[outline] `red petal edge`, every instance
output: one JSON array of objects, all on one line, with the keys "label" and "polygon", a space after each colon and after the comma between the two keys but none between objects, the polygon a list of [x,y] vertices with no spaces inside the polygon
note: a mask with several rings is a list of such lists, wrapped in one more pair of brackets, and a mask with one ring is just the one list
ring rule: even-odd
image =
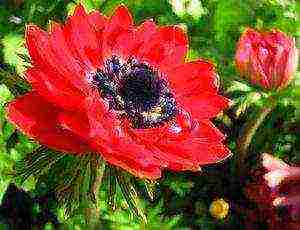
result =
[{"label": "red petal edge", "polygon": [[60,126],[57,120],[57,116],[60,111],[58,108],[54,107],[46,101],[35,92],[30,92],[21,97],[18,98],[9,104],[6,110],[7,112],[7,118],[13,123],[23,132],[29,136],[36,139],[45,145],[56,150],[60,151],[64,151],[74,153],[84,153],[92,151],[82,140],[75,135],[69,131]]}]

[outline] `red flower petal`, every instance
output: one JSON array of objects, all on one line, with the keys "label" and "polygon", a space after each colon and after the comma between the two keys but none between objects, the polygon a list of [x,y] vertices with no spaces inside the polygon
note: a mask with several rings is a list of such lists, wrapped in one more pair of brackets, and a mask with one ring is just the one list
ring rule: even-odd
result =
[{"label": "red flower petal", "polygon": [[[87,102],[87,114],[89,121],[90,125],[90,129],[89,140],[90,145],[97,149],[101,154],[110,153],[116,158],[120,159],[124,156],[135,161],[140,165],[150,164],[155,165],[160,165],[161,162],[154,158],[151,150],[146,149],[145,146],[140,145],[130,138],[122,131],[120,121],[113,117],[113,115],[107,112],[104,104],[94,98],[90,98]],[[114,164],[114,162],[110,162],[110,163]]]},{"label": "red flower petal", "polygon": [[86,141],[88,141],[90,133],[90,128],[89,121],[86,115],[86,114],[78,112],[63,111],[63,112],[58,114],[58,120],[60,125],[65,129],[75,134],[79,137]]},{"label": "red flower petal", "polygon": [[150,65],[159,67],[163,72],[167,70],[171,67],[173,67],[184,62],[184,60],[188,47],[188,40],[186,35],[184,31],[177,26],[169,26],[165,27],[161,27],[156,34],[152,36],[148,43],[144,43],[139,52],[139,58],[149,63]]},{"label": "red flower petal", "polygon": [[87,84],[83,78],[84,70],[76,61],[72,56],[67,47],[60,27],[57,25],[52,24],[52,31],[51,36],[34,25],[30,25],[26,27],[26,42],[29,52],[34,64],[40,67],[45,72],[50,73],[54,75],[60,75],[61,79],[63,77],[71,83],[76,87],[84,92],[88,91],[87,90]]},{"label": "red flower petal", "polygon": [[[174,155],[172,156],[160,151],[156,146],[150,145],[139,141],[127,133],[122,131],[123,130],[120,123],[111,116],[111,114],[105,113],[105,109],[97,101],[92,99],[89,106],[88,112],[90,121],[91,129],[90,139],[89,142],[93,148],[97,149],[104,157],[108,157],[108,153],[114,156],[114,158],[123,159],[125,155],[128,162],[130,159],[135,162],[136,168],[141,167],[139,174],[143,172],[142,168],[146,167],[149,164],[153,165],[159,168],[167,167],[171,168],[176,166],[176,168],[181,167],[181,169],[198,169],[198,164],[196,167],[193,161],[180,157]],[[122,168],[126,169],[125,166],[127,162],[123,162]],[[115,164],[113,161],[108,160],[110,163]]]},{"label": "red flower petal", "polygon": [[29,136],[38,140],[43,144],[48,146],[59,151],[63,151],[75,153],[85,153],[92,150],[79,138],[69,131],[59,126],[57,120],[57,116],[60,111],[58,108],[54,107],[34,92],[31,92],[10,103],[7,109],[7,113],[8,119],[16,125],[21,131],[25,133]]},{"label": "red flower petal", "polygon": [[190,117],[187,113],[179,113],[176,118],[176,119],[163,126],[163,127],[147,129],[130,129],[130,132],[137,138],[142,140],[142,142],[147,142],[153,144],[160,142],[160,140],[165,140],[166,142],[171,141],[177,141],[179,142],[191,138],[196,138],[201,139],[205,142],[210,143],[215,143],[224,141],[225,137],[209,120],[192,121]]},{"label": "red flower petal", "polygon": [[131,15],[129,11],[126,7],[122,5],[117,8],[112,16],[103,33],[104,44],[103,49],[103,54],[106,58],[107,57],[114,55],[121,55],[120,51],[115,48],[116,43],[117,45],[117,40],[119,36],[122,36],[122,34],[129,36],[128,33],[130,34],[130,31],[133,31],[133,20]]},{"label": "red flower petal", "polygon": [[134,129],[129,129],[128,131],[134,140],[145,145],[154,150],[153,153],[155,157],[165,163],[168,168],[175,170],[199,170],[201,164],[206,164],[222,160],[230,156],[231,154],[229,150],[223,146],[222,142],[225,138],[223,134],[216,129],[209,121],[205,121],[195,124],[191,124],[183,116],[179,116],[177,123],[172,122],[163,128],[145,129],[138,130]]},{"label": "red flower petal", "polygon": [[[91,52],[87,54],[89,57],[91,61],[94,66],[101,66],[103,59],[102,61],[103,43],[103,31],[106,25],[108,20],[105,16],[101,14],[97,11],[93,11],[95,12],[90,13],[88,17],[89,24],[93,27],[94,32],[97,39],[98,45],[98,49],[101,50],[101,53],[97,53]],[[95,57],[94,55],[98,56],[100,57]],[[99,61],[99,63],[96,62]]]},{"label": "red flower petal", "polygon": [[236,66],[239,71],[242,75],[244,75],[248,74],[248,69],[250,64],[250,60],[249,58],[251,54],[251,39],[256,40],[260,39],[259,38],[259,34],[255,31],[251,29],[248,29],[243,33],[248,34],[250,35],[248,36],[242,36],[239,41],[238,46],[235,57],[236,62]]},{"label": "red flower petal", "polygon": [[276,63],[274,63],[274,67],[272,76],[273,76],[272,82],[272,86],[271,87],[275,88],[280,85],[280,86],[285,87],[290,80],[290,79],[293,75],[294,68],[287,68],[287,66],[292,66],[293,64],[292,62],[295,58],[295,53],[293,52],[282,51],[281,56],[277,58]]},{"label": "red flower petal", "polygon": [[135,30],[129,30],[120,34],[121,35],[117,37],[115,46],[114,47],[114,52],[117,53],[125,59],[123,60],[125,60],[131,57],[137,57],[139,52],[139,50],[143,44],[148,43],[150,40],[152,35],[154,35],[157,31],[155,23],[151,20],[148,20],[143,23]]},{"label": "red flower petal", "polygon": [[[136,148],[134,143],[125,143],[123,142],[119,144],[115,143],[113,145],[109,142],[114,139],[109,139],[105,140],[102,138],[92,133],[91,129],[96,127],[89,127],[89,122],[85,115],[78,113],[66,112],[59,114],[59,122],[64,128],[69,130],[81,137],[83,139],[89,141],[95,150],[100,150],[101,155],[106,161],[111,163],[124,169],[141,178],[156,179],[161,177],[161,170],[159,165],[153,163],[153,159],[148,159],[143,155],[149,153],[145,151],[141,151],[142,147]],[[134,157],[128,157],[128,152],[132,153]],[[120,139],[118,137],[114,140]],[[103,134],[101,130],[100,134]],[[92,134],[92,137],[89,135]]]},{"label": "red flower petal", "polygon": [[204,120],[200,121],[196,124],[191,132],[191,137],[196,138],[202,139],[204,141],[202,142],[212,143],[221,142],[225,140],[225,135],[216,128],[211,121],[207,120]]},{"label": "red flower petal", "polygon": [[143,165],[145,164],[141,164],[133,159],[127,158],[126,155],[118,156],[114,156],[113,154],[109,154],[103,153],[102,155],[106,161],[112,163],[112,164],[121,168],[131,173],[137,177],[142,178],[153,180],[157,179],[161,177],[161,170],[159,166],[150,163],[150,164]]},{"label": "red flower petal", "polygon": [[199,120],[205,119],[209,119],[215,117],[223,110],[229,107],[230,103],[230,100],[220,95],[214,94],[212,93],[202,92],[197,95],[188,96],[181,98],[178,100],[186,111],[190,112],[193,118]]},{"label": "red flower petal", "polygon": [[138,25],[136,35],[142,43],[148,43],[151,39],[152,35],[153,35],[157,32],[157,28],[153,20],[151,19],[144,21],[139,27]]},{"label": "red flower petal", "polygon": [[144,146],[148,149],[153,150],[147,154],[151,154],[155,159],[157,159],[162,168],[166,167],[175,170],[179,170],[179,168],[182,170],[199,170],[199,165],[192,159],[188,158],[184,155],[176,154],[171,154],[163,149],[160,148],[160,144],[161,140],[166,140],[167,143],[168,141],[167,137],[165,139],[166,131],[162,130],[156,129],[157,132],[152,132],[152,139],[150,139],[150,136],[146,136],[141,133],[144,131],[149,135],[151,131],[146,129],[142,130],[137,130],[127,127],[127,134],[137,143],[142,146]]},{"label": "red flower petal", "polygon": [[[92,25],[98,39],[101,38],[102,38],[102,34],[103,30],[104,29],[106,25],[108,20],[106,16],[102,15],[99,11],[92,11],[88,16],[88,20],[90,25]],[[101,36],[98,36],[98,34],[99,32]],[[102,41],[98,41],[101,42],[102,45]]]},{"label": "red flower petal", "polygon": [[[172,141],[166,142],[167,141],[162,141],[157,144],[160,150],[168,154],[170,159],[174,157],[180,156],[186,160],[188,159],[200,168],[201,165],[215,163],[222,161],[231,156],[230,150],[220,143],[221,144],[212,143],[214,144],[207,143],[200,139],[195,138],[193,139],[188,139],[180,142],[176,141]],[[194,168],[185,168],[191,170]]]},{"label": "red flower petal", "polygon": [[[262,61],[258,59],[254,59],[252,58],[251,57],[250,62],[251,67],[256,67],[254,71],[253,69],[252,81],[254,84],[263,85],[267,87],[267,88],[270,87],[271,82],[270,81],[270,80],[264,71],[264,66],[262,65],[264,62],[268,62],[266,60]],[[252,50],[251,53],[252,56],[255,56],[256,54],[256,52]]]},{"label": "red flower petal", "polygon": [[50,72],[46,74],[38,67],[34,67],[27,70],[25,75],[27,80],[32,84],[33,89],[37,91],[40,95],[50,102],[62,107],[62,108],[75,111],[82,109],[82,105],[84,98],[81,92],[71,84],[59,75],[54,75]]},{"label": "red flower petal", "polygon": [[218,79],[214,69],[214,67],[211,63],[201,60],[185,63],[172,69],[167,73],[167,77],[169,81],[171,88],[173,88],[176,93],[176,97],[183,95],[187,96],[193,94],[197,94],[200,92],[208,91],[213,93],[217,93],[218,83]]},{"label": "red flower petal", "polygon": [[[74,15],[69,18],[66,24],[63,29],[66,40],[68,46],[73,52],[74,56],[78,58],[84,64],[92,69],[97,69],[103,63],[102,56],[102,37],[100,37],[100,32],[104,27],[105,19],[99,14],[93,14],[92,17],[87,15],[82,5],[79,5],[75,8]],[[92,23],[91,19],[94,19],[95,17],[96,21]]]},{"label": "red flower petal", "polygon": [[163,134],[160,139],[155,140],[155,145],[160,149],[168,154],[169,154],[170,158],[174,158],[174,156],[178,155],[193,162],[193,164],[198,166],[199,168],[201,164],[206,164],[214,162],[217,162],[229,157],[231,154],[229,150],[221,143],[225,138],[223,134],[219,130],[214,127],[210,121],[204,120],[200,122],[196,121],[189,121],[190,118],[183,115],[179,115],[177,119],[176,123],[172,123],[162,132]]},{"label": "red flower petal", "polygon": [[47,53],[42,53],[46,51],[47,51],[48,45],[48,34],[44,31],[42,30],[38,27],[34,25],[28,25],[26,28],[26,45],[28,49],[31,58],[34,64],[41,66],[48,69],[50,67],[45,60],[47,60]]},{"label": "red flower petal", "polygon": [[65,40],[63,28],[58,24],[51,23],[51,31],[49,37],[49,43],[50,47],[49,54],[53,53],[53,57],[51,65],[52,68],[57,67],[59,73],[65,77],[74,85],[83,92],[87,94],[90,90],[90,86],[87,80],[87,73],[90,69],[82,63],[79,62],[73,55],[73,54],[68,47],[66,40]]}]

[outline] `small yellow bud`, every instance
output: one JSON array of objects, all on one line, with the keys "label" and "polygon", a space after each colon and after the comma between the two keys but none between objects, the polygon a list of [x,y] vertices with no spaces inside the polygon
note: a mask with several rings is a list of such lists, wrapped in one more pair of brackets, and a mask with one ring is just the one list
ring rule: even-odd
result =
[{"label": "small yellow bud", "polygon": [[218,199],[214,201],[213,201],[210,206],[209,211],[212,216],[217,219],[223,219],[228,215],[229,209],[229,203],[228,203],[223,199]]}]

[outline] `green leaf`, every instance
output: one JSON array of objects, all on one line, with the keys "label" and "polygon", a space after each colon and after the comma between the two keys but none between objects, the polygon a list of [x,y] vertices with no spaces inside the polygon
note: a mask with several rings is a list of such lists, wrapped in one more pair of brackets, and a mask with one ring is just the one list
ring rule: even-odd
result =
[{"label": "green leaf", "polygon": [[253,90],[251,87],[244,83],[237,81],[233,81],[229,84],[232,84],[226,89],[226,93],[231,93],[237,91],[245,92],[249,92],[249,91]]},{"label": "green leaf", "polygon": [[7,86],[3,84],[0,84],[0,106],[4,106],[5,104],[6,103],[12,100],[13,98],[13,94],[12,94]]},{"label": "green leaf", "polygon": [[[82,186],[84,182],[87,168],[89,164],[89,157],[87,154],[86,156],[69,158],[69,164],[72,168],[64,171],[62,177],[57,180],[53,188],[57,196],[60,205],[65,208],[65,215],[68,217],[75,216],[73,215],[78,214],[80,205],[83,200],[87,199],[87,193],[86,189]],[[58,165],[53,173],[57,173],[60,167]]]},{"label": "green leaf", "polygon": [[149,197],[152,202],[155,198],[156,193],[156,189],[157,183],[155,181],[145,180],[144,183],[147,194]]},{"label": "green leaf", "polygon": [[113,210],[117,209],[116,208],[116,188],[117,180],[116,176],[115,171],[113,168],[113,166],[107,165],[106,171],[107,171],[108,182],[107,187],[108,185],[107,203],[108,204],[110,209]]},{"label": "green leaf", "polygon": [[176,178],[165,181],[164,183],[167,185],[176,193],[181,197],[182,197],[192,189],[194,185],[195,184],[191,181],[181,177],[176,177]]},{"label": "green leaf", "polygon": [[21,183],[22,183],[27,179],[32,176],[38,177],[51,168],[52,165],[64,156],[65,155],[55,153],[55,152],[50,151],[45,147],[41,146],[36,149],[32,152],[28,154],[21,160],[17,162],[16,163],[16,172],[17,176],[16,180],[17,180]]},{"label": "green leaf", "polygon": [[10,123],[5,121],[2,127],[2,134],[5,141],[6,141],[14,134],[16,129],[15,130],[15,126],[14,126]]},{"label": "green leaf", "polygon": [[13,95],[21,95],[27,92],[29,88],[30,88],[28,83],[25,80],[25,79],[18,75],[6,69],[4,69],[0,67],[0,82],[2,89],[0,90],[7,90],[5,89],[3,89],[3,85],[10,92],[11,97],[7,98],[6,96],[9,96],[4,94],[0,96],[0,104],[2,104],[9,101],[13,98]]},{"label": "green leaf", "polygon": [[24,56],[28,56],[27,50],[24,45],[24,39],[22,35],[14,33],[10,33],[10,34],[5,35],[1,42],[2,42],[3,46],[4,60],[7,64],[9,64],[15,67],[16,68],[16,72],[20,75],[22,75],[25,70],[28,66],[28,63],[22,58],[22,54]]},{"label": "green leaf", "polygon": [[224,52],[230,53],[234,51],[235,45],[234,41],[237,37],[243,26],[244,25],[248,25],[251,18],[251,9],[254,8],[256,3],[254,1],[246,0],[242,1],[236,0],[221,0],[216,2],[216,9],[214,15],[213,24],[215,36],[217,43],[216,45]]},{"label": "green leaf", "polygon": [[147,218],[145,214],[137,193],[135,188],[129,177],[123,174],[123,172],[117,169],[114,169],[117,171],[115,171],[117,178],[118,183],[121,189],[123,195],[126,200],[127,204],[128,204],[131,211],[142,223],[147,223]]},{"label": "green leaf", "polygon": [[169,230],[175,229],[179,229],[178,225],[180,220],[182,220],[182,216],[180,215],[170,216],[166,217],[162,217],[162,210],[164,210],[164,203],[162,198],[154,207],[149,208],[147,213],[149,222],[144,227],[143,225],[141,229],[156,229],[156,227],[160,229]]},{"label": "green leaf", "polygon": [[243,96],[239,97],[239,98],[234,100],[233,105],[235,109],[235,113],[236,117],[238,117],[242,114],[244,114],[247,109],[254,104],[259,105],[261,101],[260,100],[262,97],[262,95],[256,92],[250,92]]},{"label": "green leaf", "polygon": [[74,2],[70,2],[67,6],[67,9],[68,15],[72,15],[75,8],[79,3],[83,5],[85,9],[89,12],[93,10],[99,9],[100,8],[102,4],[106,2],[105,0],[76,0]]}]

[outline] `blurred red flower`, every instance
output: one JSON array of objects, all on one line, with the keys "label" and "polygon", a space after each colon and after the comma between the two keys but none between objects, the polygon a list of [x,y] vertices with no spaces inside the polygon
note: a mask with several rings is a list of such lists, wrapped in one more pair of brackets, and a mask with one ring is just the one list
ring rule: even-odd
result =
[{"label": "blurred red flower", "polygon": [[257,170],[263,174],[260,176],[256,176],[255,182],[246,187],[246,192],[249,198],[255,202],[260,212],[258,214],[267,222],[270,229],[300,229],[300,167],[296,167],[290,166],[269,154],[263,154],[262,161],[263,170]]},{"label": "blurred red flower", "polygon": [[248,27],[242,35],[238,43],[235,59],[236,66],[241,75],[248,79],[253,84],[268,90],[273,89],[275,90],[285,88],[293,78],[296,70],[298,60],[297,49],[295,45],[295,40],[289,37],[282,32],[276,30],[272,30],[268,32],[259,32]]},{"label": "blurred red flower", "polygon": [[212,64],[202,60],[188,62],[184,61],[188,46],[186,33],[176,26],[157,27],[151,19],[138,26],[134,26],[132,17],[125,5],[118,7],[110,19],[96,11],[87,14],[80,4],[64,25],[52,23],[47,33],[34,25],[28,25],[26,29],[26,42],[32,61],[32,67],[27,70],[26,78],[32,85],[32,91],[10,103],[7,109],[8,119],[27,135],[56,150],[80,154],[91,152],[97,152],[107,161],[128,171],[139,177],[153,179],[160,178],[163,167],[173,170],[199,170],[200,165],[218,162],[228,157],[232,153],[223,145],[224,135],[209,121],[229,105],[229,100],[217,94],[217,75]]}]

